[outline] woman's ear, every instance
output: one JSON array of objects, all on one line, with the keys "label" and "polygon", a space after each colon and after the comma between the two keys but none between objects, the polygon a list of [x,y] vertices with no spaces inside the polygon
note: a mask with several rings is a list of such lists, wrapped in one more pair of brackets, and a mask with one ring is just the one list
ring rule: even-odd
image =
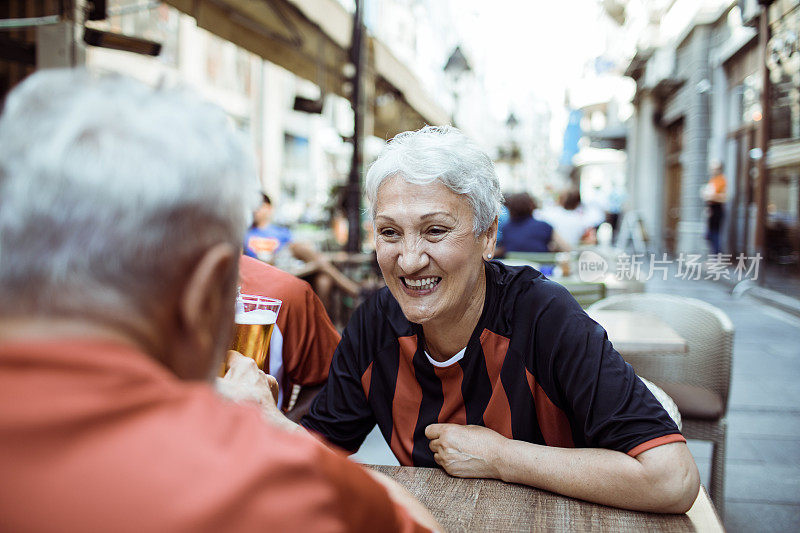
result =
[{"label": "woman's ear", "polygon": [[485,235],[487,240],[484,251],[484,255],[487,259],[491,259],[494,255],[496,245],[497,241],[498,223],[498,217],[495,217],[493,221],[487,229]]}]

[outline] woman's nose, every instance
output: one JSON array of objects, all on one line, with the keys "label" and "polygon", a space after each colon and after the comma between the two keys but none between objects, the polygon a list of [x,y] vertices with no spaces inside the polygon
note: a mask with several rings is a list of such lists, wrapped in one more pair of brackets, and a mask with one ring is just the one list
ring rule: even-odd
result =
[{"label": "woman's nose", "polygon": [[415,240],[412,242],[405,241],[398,259],[398,266],[406,273],[411,274],[418,271],[427,266],[429,259],[427,254],[425,248],[419,240]]}]

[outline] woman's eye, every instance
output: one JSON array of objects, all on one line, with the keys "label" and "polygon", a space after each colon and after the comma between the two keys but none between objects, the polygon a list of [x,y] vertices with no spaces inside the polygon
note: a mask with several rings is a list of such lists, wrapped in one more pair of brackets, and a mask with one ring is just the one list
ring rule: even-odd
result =
[{"label": "woman's eye", "polygon": [[435,237],[444,235],[446,233],[446,229],[445,228],[437,227],[433,227],[429,229],[428,230],[428,234],[433,236]]},{"label": "woman's eye", "polygon": [[379,233],[382,237],[387,238],[393,238],[397,236],[397,232],[393,229],[390,228],[380,229]]}]

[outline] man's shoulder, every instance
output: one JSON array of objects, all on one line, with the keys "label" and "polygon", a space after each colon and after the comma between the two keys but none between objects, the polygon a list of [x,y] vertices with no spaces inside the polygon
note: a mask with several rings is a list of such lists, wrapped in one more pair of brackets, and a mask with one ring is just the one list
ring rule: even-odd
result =
[{"label": "man's shoulder", "polygon": [[[169,416],[173,445],[161,450],[161,464],[169,454],[170,478],[183,480],[182,496],[173,500],[178,505],[196,501],[212,487],[222,523],[231,529],[267,528],[278,530],[293,530],[321,527],[325,524],[346,524],[352,519],[335,510],[347,503],[348,495],[358,495],[361,502],[375,492],[375,488],[357,466],[328,450],[323,444],[306,432],[289,433],[265,422],[255,406],[235,404],[216,398],[213,392],[201,388],[187,392],[182,407]],[[142,461],[143,475],[147,476],[147,461]],[[381,502],[380,495],[374,495],[371,500]],[[198,516],[204,515],[204,509],[197,509]]]},{"label": "man's shoulder", "polygon": [[[203,478],[209,479],[217,476],[228,479],[231,485],[243,482],[249,475],[241,471],[244,464],[257,477],[281,479],[287,471],[304,478],[307,483],[322,482],[319,467],[320,462],[338,461],[339,457],[331,457],[319,441],[306,432],[289,433],[264,421],[257,406],[246,402],[241,404],[222,399],[206,384],[185,384],[181,394],[175,396],[173,402],[165,402],[160,413],[156,410],[152,415],[153,435],[172,433],[171,445],[162,447],[162,453],[174,455],[170,460],[176,472],[180,470],[187,476],[200,457],[214,457],[205,465]],[[221,481],[220,489],[225,488],[225,482]],[[260,454],[257,450],[268,451]]]},{"label": "man's shoulder", "polygon": [[[336,511],[353,492],[363,499],[375,493],[375,486],[342,457],[337,457],[307,433],[289,434],[266,423],[255,405],[234,404],[219,397],[207,383],[180,381],[135,348],[107,343],[83,341],[73,343],[63,356],[53,353],[55,347],[66,350],[61,343],[3,346],[5,359],[27,359],[44,371],[31,374],[28,394],[39,399],[25,404],[26,417],[15,417],[17,439],[0,439],[0,467],[17,488],[17,507],[0,506],[7,523],[34,529],[29,503],[40,497],[49,504],[49,519],[67,529],[133,531],[167,529],[173,531],[253,530],[258,529],[301,530],[308,524],[320,529],[348,529],[349,518]],[[36,485],[29,482],[50,475],[55,464],[61,473],[57,484]],[[36,446],[49,460],[45,463],[21,451]],[[83,497],[75,500],[74,487],[80,486]],[[64,371],[66,361],[74,365],[73,372]],[[60,371],[63,379],[52,379]]]},{"label": "man's shoulder", "polygon": [[242,256],[239,262],[239,272],[243,292],[247,292],[282,299],[292,299],[314,291],[309,284],[293,275],[252,257]]},{"label": "man's shoulder", "polygon": [[280,531],[330,529],[358,530],[373,529],[396,530],[405,517],[401,517],[386,493],[361,467],[328,448],[306,431],[288,432],[264,422],[257,410],[248,406],[227,406],[237,411],[236,416],[229,412],[230,423],[218,427],[217,434],[224,435],[225,453],[232,464],[222,469],[219,478],[234,478],[233,488],[228,492],[246,494],[247,506],[242,501],[240,507],[248,511],[251,516],[242,516],[242,529],[269,524],[269,528]]}]

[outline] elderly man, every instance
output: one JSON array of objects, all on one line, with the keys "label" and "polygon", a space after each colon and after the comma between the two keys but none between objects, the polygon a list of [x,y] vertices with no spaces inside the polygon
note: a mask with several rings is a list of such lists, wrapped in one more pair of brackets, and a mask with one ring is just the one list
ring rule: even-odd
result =
[{"label": "elderly man", "polygon": [[[222,531],[412,530],[438,526],[424,508],[385,479],[383,486],[362,469],[330,451],[303,432],[287,433],[264,421],[256,406],[235,404],[219,398],[208,382],[218,367],[231,330],[238,261],[249,197],[255,197],[253,161],[223,113],[186,92],[151,89],[120,77],[96,78],[84,72],[53,71],[35,74],[9,95],[0,125],[0,473],[0,529],[14,531]],[[230,388],[265,392],[266,376],[247,371],[250,360],[238,356],[226,378]],[[256,375],[260,390],[236,378]]]}]

